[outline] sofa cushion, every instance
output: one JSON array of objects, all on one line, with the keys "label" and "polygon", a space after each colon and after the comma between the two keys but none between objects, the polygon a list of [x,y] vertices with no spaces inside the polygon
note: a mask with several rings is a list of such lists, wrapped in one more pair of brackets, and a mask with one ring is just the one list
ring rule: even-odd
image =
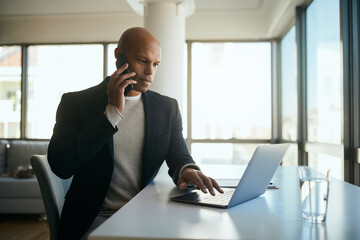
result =
[{"label": "sofa cushion", "polygon": [[38,183],[36,178],[21,179],[9,177],[1,177],[0,180],[0,199],[3,198],[42,198]]},{"label": "sofa cushion", "polygon": [[5,173],[6,167],[6,150],[9,142],[6,140],[0,140],[0,174]]},{"label": "sofa cushion", "polygon": [[14,170],[18,166],[26,164],[30,164],[30,159],[32,155],[37,154],[47,154],[47,149],[49,142],[47,141],[37,141],[17,140],[12,140],[14,141],[10,141],[10,146],[7,153],[7,163],[6,172],[10,172]]},{"label": "sofa cushion", "polygon": [[31,198],[0,198],[0,213],[3,214],[43,214],[45,213],[45,209],[43,201],[41,198],[29,199]]}]

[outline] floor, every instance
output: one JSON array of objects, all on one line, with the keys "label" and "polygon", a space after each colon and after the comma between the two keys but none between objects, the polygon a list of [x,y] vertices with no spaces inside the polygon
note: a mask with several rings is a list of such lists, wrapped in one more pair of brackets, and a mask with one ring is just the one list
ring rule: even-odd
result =
[{"label": "floor", "polygon": [[3,240],[49,240],[49,228],[46,220],[41,220],[41,215],[23,214],[0,214],[0,239]]}]

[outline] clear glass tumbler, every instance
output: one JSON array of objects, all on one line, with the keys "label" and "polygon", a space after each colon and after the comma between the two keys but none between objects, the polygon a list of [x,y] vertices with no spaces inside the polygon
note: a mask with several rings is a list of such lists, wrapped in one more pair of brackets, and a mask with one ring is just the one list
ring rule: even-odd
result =
[{"label": "clear glass tumbler", "polygon": [[307,167],[299,167],[298,171],[299,175],[301,196],[302,210],[302,214],[304,219],[311,222],[322,222],[326,221],[327,210],[329,193],[329,170],[326,175],[326,176],[315,170]]}]

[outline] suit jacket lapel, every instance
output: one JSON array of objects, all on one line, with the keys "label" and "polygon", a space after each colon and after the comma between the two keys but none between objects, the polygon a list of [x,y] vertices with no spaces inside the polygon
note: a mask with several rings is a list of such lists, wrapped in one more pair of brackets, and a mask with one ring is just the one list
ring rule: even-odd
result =
[{"label": "suit jacket lapel", "polygon": [[[97,96],[94,96],[95,98],[100,100],[96,102],[94,106],[98,114],[103,114],[106,106],[107,106],[108,102],[107,89],[107,85],[109,81],[110,77],[106,77],[98,86]],[[107,140],[110,152],[111,152],[112,159],[114,159],[114,150],[113,137],[109,137],[109,139]]]},{"label": "suit jacket lapel", "polygon": [[146,91],[143,95],[145,115],[145,137],[143,154],[142,169],[142,185],[144,188],[147,184],[148,179],[150,178],[152,173],[151,160],[150,155],[151,157],[151,152],[153,148],[153,140],[155,129],[154,123],[155,124],[154,104],[151,91]]},{"label": "suit jacket lapel", "polygon": [[109,79],[109,77],[107,77],[98,85],[98,89],[97,94],[99,95],[94,98],[100,100],[96,102],[96,111],[100,113],[104,113],[105,108],[108,103],[107,90],[107,86]]}]

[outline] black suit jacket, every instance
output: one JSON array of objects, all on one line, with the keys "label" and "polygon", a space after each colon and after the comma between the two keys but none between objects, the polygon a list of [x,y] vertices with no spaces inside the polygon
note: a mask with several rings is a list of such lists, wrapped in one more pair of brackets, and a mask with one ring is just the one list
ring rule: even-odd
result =
[{"label": "black suit jacket", "polygon": [[[108,101],[106,89],[109,77],[97,86],[81,91],[64,94],[58,107],[55,126],[48,150],[48,161],[53,172],[58,176],[65,179],[73,176],[72,183],[65,197],[65,201],[60,220],[59,234],[61,239],[80,239],[93,221],[100,210],[107,194],[113,170],[114,162],[113,136],[117,131],[108,120],[104,113]],[[180,170],[185,164],[194,163],[189,153],[182,134],[182,120],[176,100],[161,95],[152,91],[148,91],[143,94],[145,113],[145,137],[142,167],[142,188],[153,180],[165,159],[169,168],[169,174],[176,185]]]}]

